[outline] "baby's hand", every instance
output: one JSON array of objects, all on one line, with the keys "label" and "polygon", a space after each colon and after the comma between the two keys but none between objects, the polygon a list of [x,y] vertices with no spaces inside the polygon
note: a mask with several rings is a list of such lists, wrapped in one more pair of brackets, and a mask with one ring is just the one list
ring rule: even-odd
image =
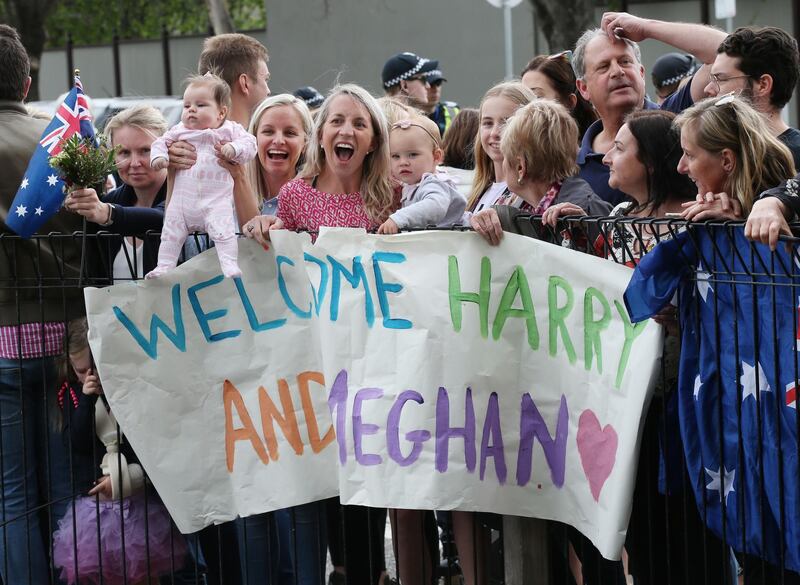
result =
[{"label": "baby's hand", "polygon": [[236,151],[233,145],[228,142],[220,147],[220,152],[223,157],[229,161],[233,160],[236,155]]},{"label": "baby's hand", "polygon": [[84,381],[82,390],[85,395],[99,395],[103,393],[102,387],[98,376],[91,367],[87,372],[86,377]]},{"label": "baby's hand", "polygon": [[112,487],[111,478],[109,475],[105,475],[100,479],[98,480],[93,488],[89,490],[88,495],[91,496],[98,495],[100,500],[103,501],[112,500]]},{"label": "baby's hand", "polygon": [[161,170],[166,168],[169,164],[169,160],[164,157],[159,157],[151,161],[151,168],[155,170]]},{"label": "baby's hand", "polygon": [[399,233],[399,229],[395,221],[391,219],[388,219],[378,228],[377,233],[380,234],[395,234]]}]

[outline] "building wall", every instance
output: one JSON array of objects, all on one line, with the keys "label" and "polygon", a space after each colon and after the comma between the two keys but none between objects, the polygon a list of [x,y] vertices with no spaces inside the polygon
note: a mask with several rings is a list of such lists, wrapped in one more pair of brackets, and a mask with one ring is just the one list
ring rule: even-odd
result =
[{"label": "building wall", "polygon": [[[384,61],[394,53],[410,50],[427,57],[437,58],[448,79],[443,96],[466,105],[476,105],[487,88],[504,77],[504,43],[502,11],[481,0],[341,0],[329,1],[329,14],[325,14],[323,0],[286,0],[269,4],[268,30],[250,33],[270,48],[273,93],[289,91],[301,85],[313,85],[324,92],[338,80],[359,83],[377,94],[381,93],[380,72]],[[164,72],[160,41],[122,43],[120,53],[123,95],[163,95],[165,91]],[[86,92],[95,97],[105,97],[114,95],[113,59],[111,47],[85,47],[74,50],[74,65],[81,69]],[[535,29],[531,5],[526,1],[513,9],[514,71],[518,73],[539,45],[540,52],[548,52],[546,41]],[[756,24],[790,27],[791,0],[738,0],[738,13],[733,26]],[[194,69],[203,42],[203,37],[184,37],[170,40],[173,93],[179,93],[181,79]],[[700,9],[697,0],[631,4],[631,12],[646,17],[699,23]],[[52,50],[43,54],[40,83],[42,99],[54,99],[67,89],[66,57],[63,50]],[[658,42],[648,41],[642,44],[644,65],[648,68],[659,55],[672,49]],[[797,126],[795,96],[789,109],[791,122]],[[597,10],[598,24],[603,10]],[[648,77],[648,92],[653,91]]]}]

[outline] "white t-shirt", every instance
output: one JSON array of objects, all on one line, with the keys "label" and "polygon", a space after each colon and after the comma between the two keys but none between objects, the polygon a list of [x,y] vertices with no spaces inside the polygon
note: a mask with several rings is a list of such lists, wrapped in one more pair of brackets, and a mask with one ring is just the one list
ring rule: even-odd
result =
[{"label": "white t-shirt", "polygon": [[506,182],[495,182],[483,193],[476,206],[474,211],[465,211],[463,215],[462,222],[463,226],[470,226],[470,219],[473,214],[490,207],[494,205],[502,195],[506,192],[507,188]]},{"label": "white t-shirt", "polygon": [[[128,241],[128,237],[123,237],[121,246],[114,259],[112,267],[112,272],[114,280],[142,279],[144,275],[143,266],[143,243],[141,239],[135,239],[136,248],[134,253],[133,247]],[[133,274],[134,269],[139,274]]]},{"label": "white t-shirt", "polygon": [[472,186],[474,174],[474,170],[459,169],[459,168],[444,166],[439,166],[438,169],[447,172],[454,181],[457,189],[467,200],[469,198]]},{"label": "white t-shirt", "polygon": [[507,189],[507,185],[506,182],[495,182],[484,192],[474,210],[474,212],[477,212],[494,205]]}]

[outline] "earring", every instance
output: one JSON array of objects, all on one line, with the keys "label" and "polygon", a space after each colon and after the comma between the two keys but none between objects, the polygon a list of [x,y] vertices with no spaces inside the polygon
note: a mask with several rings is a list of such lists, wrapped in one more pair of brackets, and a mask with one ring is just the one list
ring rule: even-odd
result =
[{"label": "earring", "polygon": [[517,179],[517,184],[520,185],[522,184],[523,178],[524,177],[523,175],[519,175]]}]

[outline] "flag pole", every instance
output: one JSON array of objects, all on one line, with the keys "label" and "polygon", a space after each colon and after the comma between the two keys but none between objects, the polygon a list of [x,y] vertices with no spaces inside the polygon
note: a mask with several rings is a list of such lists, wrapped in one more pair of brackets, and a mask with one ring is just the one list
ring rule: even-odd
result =
[{"label": "flag pole", "polygon": [[[80,251],[79,274],[78,287],[83,289],[84,281],[84,273],[86,266],[86,256],[87,240],[86,233],[88,228],[86,217],[82,215],[81,242]],[[80,78],[80,69],[75,68],[73,78],[73,87],[75,84],[75,80]]]}]

